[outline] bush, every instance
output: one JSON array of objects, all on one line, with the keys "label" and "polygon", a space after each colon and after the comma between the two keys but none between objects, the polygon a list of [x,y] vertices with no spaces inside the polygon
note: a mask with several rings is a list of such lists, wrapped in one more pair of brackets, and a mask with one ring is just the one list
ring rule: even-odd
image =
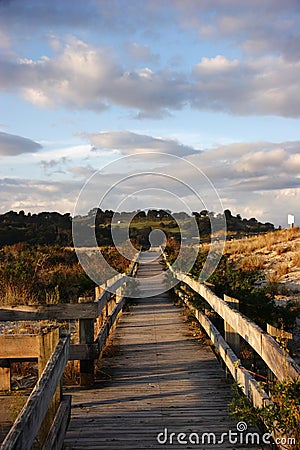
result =
[{"label": "bush", "polygon": [[15,244],[17,245],[7,246],[0,250],[0,304],[16,305],[25,304],[39,304],[75,301],[77,296],[81,294],[82,289],[87,290],[93,289],[93,283],[87,278],[78,262],[74,251],[52,246],[31,246],[28,244]]},{"label": "bush", "polygon": [[[283,325],[285,329],[290,329],[294,327],[297,315],[297,311],[292,310],[291,306],[285,307],[276,306],[274,299],[275,292],[270,291],[270,285],[264,288],[258,288],[257,285],[263,278],[263,272],[259,267],[261,262],[253,260],[250,264],[246,265],[245,264],[239,265],[230,260],[229,255],[223,255],[217,268],[211,276],[208,281],[214,285],[214,290],[217,295],[222,298],[224,294],[239,299],[240,303],[240,311],[264,329],[266,329],[266,322],[276,327]],[[192,274],[197,278],[202,269],[207,257],[207,253],[200,253],[192,270]]]},{"label": "bush", "polygon": [[261,408],[255,408],[243,394],[237,384],[233,384],[234,396],[230,406],[230,414],[240,420],[243,420],[252,425],[260,425],[264,424],[270,432],[274,431],[285,437],[291,437],[295,439],[296,444],[291,445],[289,448],[296,450],[300,450],[300,430],[299,426],[300,420],[300,379],[286,379],[282,381],[278,381],[271,387],[269,395],[272,401],[271,403]]}]

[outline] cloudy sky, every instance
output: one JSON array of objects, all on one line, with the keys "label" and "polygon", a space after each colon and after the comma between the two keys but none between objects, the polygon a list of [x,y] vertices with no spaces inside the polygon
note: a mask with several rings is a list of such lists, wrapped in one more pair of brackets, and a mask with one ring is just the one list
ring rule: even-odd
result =
[{"label": "cloudy sky", "polygon": [[[112,184],[133,173],[165,173],[166,183],[165,196],[155,189],[155,175],[147,179],[147,195],[143,197],[141,177],[133,176],[117,194],[119,203],[128,209],[167,206],[172,209],[200,210],[199,195],[209,210],[218,210],[218,205],[206,197],[207,184],[201,182],[206,176],[220,197],[221,205],[236,214],[287,226],[287,213],[293,213],[300,225],[300,0],[98,0],[1,0],[0,5],[0,172],[1,193],[0,214],[10,210],[73,212],[80,190],[96,171],[103,173],[89,184],[90,194],[98,206]],[[189,163],[201,170],[198,186],[194,172],[191,192],[177,187],[189,182]],[[172,174],[178,180],[177,186],[167,182]],[[168,160],[162,153],[171,155]]]}]

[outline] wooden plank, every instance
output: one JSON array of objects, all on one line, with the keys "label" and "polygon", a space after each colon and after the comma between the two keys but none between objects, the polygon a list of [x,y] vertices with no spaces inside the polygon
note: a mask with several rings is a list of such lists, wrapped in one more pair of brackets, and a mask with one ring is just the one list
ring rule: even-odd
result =
[{"label": "wooden plank", "polygon": [[104,290],[97,299],[96,301],[97,309],[97,316],[99,316],[101,314],[105,307],[107,303],[110,299],[113,294],[111,292]]},{"label": "wooden plank", "polygon": [[95,341],[96,341],[98,348],[98,352],[101,353],[105,345],[107,339],[112,328],[117,320],[125,302],[125,297],[123,297],[115,307],[110,315],[110,316],[107,317],[106,322],[101,329]]},{"label": "wooden plank", "polygon": [[[93,389],[85,390],[79,388],[72,390],[72,414],[64,445],[75,450],[86,448],[98,450],[165,448],[170,446],[158,445],[157,436],[166,426],[171,432],[194,430],[200,432],[212,432],[221,433],[236,429],[236,421],[229,418],[228,405],[231,399],[230,387],[211,348],[197,341],[188,330],[188,325],[184,319],[182,309],[172,304],[167,293],[147,297],[146,293],[156,290],[164,292],[163,277],[156,281],[154,289],[149,275],[160,275],[162,268],[158,261],[148,264],[142,254],[137,275],[139,288],[143,295],[131,311],[123,314],[112,337],[112,344],[121,350],[117,353],[109,355],[102,360],[103,368],[111,377],[100,382]],[[250,445],[247,450],[253,450],[258,446]],[[221,448],[232,450],[232,444]],[[210,450],[216,450],[217,446],[209,445]],[[180,448],[175,443],[174,448]]]},{"label": "wooden plank", "polygon": [[292,340],[293,338],[293,334],[284,330],[277,328],[267,323],[267,333],[276,338],[278,338],[284,340]]},{"label": "wooden plank", "polygon": [[48,407],[59,383],[69,356],[69,336],[60,339],[60,340],[40,379],[33,390],[20,414],[5,439],[0,450],[28,450],[32,447],[33,443],[48,409]]},{"label": "wooden plank", "polygon": [[98,347],[96,343],[92,343],[94,344],[71,344],[70,347],[70,354],[69,359],[72,360],[85,360],[90,359],[94,360],[98,358],[99,354],[98,349]]},{"label": "wooden plank", "polygon": [[[81,345],[92,345],[94,342],[94,319],[79,319],[79,339]],[[87,358],[89,359],[80,359],[80,385],[88,387],[93,385],[94,381],[94,363],[93,359]],[[81,301],[85,303],[86,299],[82,296]]]},{"label": "wooden plank", "polygon": [[[91,346],[94,342],[94,319],[79,319],[79,334],[80,344]],[[94,359],[80,359],[80,385],[88,387],[93,385],[94,381]]]},{"label": "wooden plank", "polygon": [[1,359],[0,362],[0,391],[10,391],[11,389],[11,379],[10,364],[10,360],[6,359]]},{"label": "wooden plank", "polygon": [[59,328],[57,327],[49,332],[36,336],[36,338],[38,341],[39,348],[38,355],[38,374],[40,378],[47,364],[57,345],[59,341]]},{"label": "wooden plank", "polygon": [[[55,349],[59,341],[59,327],[48,332],[38,336],[39,342],[38,370],[39,378],[41,377],[43,372]],[[53,396],[43,421],[40,427],[38,438],[39,447],[42,449],[44,443],[51,427],[51,425],[55,416],[60,402],[61,396],[61,387],[59,383]]]},{"label": "wooden plank", "polygon": [[47,437],[43,450],[59,450],[63,448],[63,443],[70,418],[71,406],[71,395],[64,395],[60,404],[52,426],[50,431]]},{"label": "wooden plank", "polygon": [[[229,345],[237,356],[239,356],[240,350],[240,337],[238,333],[236,331],[236,327],[233,327],[230,325],[225,321],[224,322],[224,334],[225,340]],[[239,300],[235,299],[235,298],[224,295],[224,301],[233,309],[239,311]]]},{"label": "wooden plank", "polygon": [[0,335],[0,359],[25,359],[38,358],[39,352],[39,340],[38,335]]},{"label": "wooden plank", "polygon": [[[110,299],[123,284],[127,282],[128,276],[124,274],[119,274],[107,281],[108,282],[104,285],[103,285],[96,287],[96,299],[95,303],[97,306],[97,315],[99,315]],[[97,298],[97,296],[100,292],[100,294]]]},{"label": "wooden plank", "polygon": [[23,321],[30,320],[28,321],[45,320],[72,320],[93,318],[97,317],[98,311],[98,306],[93,301],[92,303],[72,304],[46,305],[9,307],[1,306],[0,311],[0,321]]}]

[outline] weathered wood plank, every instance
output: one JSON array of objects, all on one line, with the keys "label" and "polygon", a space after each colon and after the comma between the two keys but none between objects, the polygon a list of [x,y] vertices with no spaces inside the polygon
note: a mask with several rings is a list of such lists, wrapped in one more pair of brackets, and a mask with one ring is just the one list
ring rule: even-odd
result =
[{"label": "weathered wood plank", "polygon": [[[107,281],[107,284],[100,287],[103,291],[99,296],[95,302],[70,304],[46,305],[30,305],[10,307],[8,306],[1,306],[0,311],[0,321],[19,321],[56,320],[66,320],[89,319],[96,318],[99,314],[111,296],[129,277],[124,274],[119,274]],[[110,290],[108,291],[104,290],[106,286]]]},{"label": "weathered wood plank", "polygon": [[[132,311],[123,314],[113,335],[113,344],[120,349],[119,353],[103,359],[103,370],[109,372],[111,379],[104,381],[99,380],[93,389],[85,390],[72,390],[72,414],[65,441],[65,447],[77,450],[84,448],[112,450],[119,449],[135,449],[167,448],[157,443],[157,434],[167,427],[171,431],[187,431],[193,429],[200,432],[226,432],[230,429],[236,429],[236,423],[229,418],[228,405],[231,398],[230,388],[215,356],[210,348],[195,341],[184,320],[181,309],[173,305],[166,294],[140,298]],[[163,287],[157,283],[163,283],[163,277],[152,285],[151,280],[147,280],[149,265],[142,255],[137,276],[139,287],[144,292],[164,291]],[[158,260],[150,266],[151,274],[159,275],[162,270]],[[232,450],[232,444],[221,448]],[[210,449],[215,450],[217,446],[211,445]],[[249,446],[248,450],[252,450],[256,446]]]},{"label": "weathered wood plank", "polygon": [[[59,341],[59,328],[56,328],[47,333],[38,336],[39,344],[38,369],[39,378],[41,377],[44,370],[49,361],[51,356],[55,350]],[[60,402],[61,396],[61,387],[59,383],[49,405],[47,412],[41,425],[38,437],[39,447],[42,448],[50,429],[58,407]]]},{"label": "weathered wood plank", "polygon": [[[240,350],[240,337],[235,328],[231,326],[225,321],[224,324],[224,334],[225,340],[233,350],[237,356],[239,356]],[[225,295],[224,296],[224,300],[231,308],[236,310],[239,311],[239,300],[236,299],[232,297]]]},{"label": "weathered wood plank", "polygon": [[10,391],[11,387],[11,381],[10,364],[10,360],[6,359],[0,359],[0,391]]},{"label": "weathered wood plank", "polygon": [[90,318],[97,318],[98,310],[97,304],[94,303],[73,304],[45,305],[9,307],[1,306],[0,311],[0,321],[24,321],[28,320],[30,321],[47,320],[72,320]]},{"label": "weathered wood plank", "polygon": [[101,312],[105,306],[112,296],[112,295],[116,294],[116,291],[128,280],[128,276],[124,274],[119,274],[107,281],[108,282],[104,285],[103,285],[96,287],[96,298],[97,296],[95,303],[97,306],[97,315],[100,315]]},{"label": "weathered wood plank", "polygon": [[119,314],[120,314],[125,302],[125,297],[123,297],[117,304],[113,310],[109,317],[107,317],[106,322],[101,329],[95,341],[97,343],[98,353],[100,354],[102,351],[104,347],[108,337],[111,330],[118,318]]},{"label": "weathered wood plank", "polygon": [[[87,345],[92,345],[94,342],[94,319],[79,319],[79,334],[80,344]],[[92,386],[94,382],[94,361],[91,359],[80,359],[80,382],[81,386]]]},{"label": "weathered wood plank", "polygon": [[46,414],[50,403],[59,383],[69,356],[69,336],[60,339],[60,340],[50,360],[49,360],[43,373],[28,399],[25,405],[10,431],[6,437],[2,445],[1,450],[29,450],[32,446],[38,432]]},{"label": "weathered wood plank", "polygon": [[275,327],[267,323],[267,333],[272,336],[276,338],[279,338],[283,340],[288,340],[288,341],[293,339],[293,334],[284,330]]},{"label": "weathered wood plank", "polygon": [[70,347],[70,351],[69,360],[82,360],[93,359],[91,360],[97,359],[99,355],[97,343],[92,343],[94,344],[71,344]]},{"label": "weathered wood plank", "polygon": [[25,359],[38,358],[39,354],[39,339],[38,335],[0,335],[0,359],[13,359],[13,358],[17,359],[21,358]]},{"label": "weathered wood plank", "polygon": [[70,419],[71,405],[71,397],[72,396],[68,395],[63,396],[63,397],[54,420],[53,424],[49,433],[46,440],[43,450],[61,450],[63,447],[63,443],[68,425]]}]

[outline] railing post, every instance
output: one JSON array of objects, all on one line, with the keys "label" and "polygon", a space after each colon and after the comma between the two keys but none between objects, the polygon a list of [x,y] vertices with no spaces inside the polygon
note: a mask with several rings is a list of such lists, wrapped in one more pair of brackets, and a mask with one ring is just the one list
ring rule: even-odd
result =
[{"label": "railing post", "polygon": [[[80,344],[85,344],[89,345],[94,343],[94,319],[79,319],[79,336]],[[87,360],[80,360],[80,385],[82,386],[89,387],[93,386],[94,382],[94,359],[89,359]],[[78,299],[79,303],[90,302],[90,297],[81,297]]]},{"label": "railing post", "polygon": [[121,286],[116,290],[115,297],[115,302],[116,304],[121,300],[123,291],[123,286]]},{"label": "railing post", "polygon": [[[240,337],[239,335],[234,328],[232,328],[224,319],[224,330],[225,334],[224,336],[225,340],[229,345],[237,356],[238,357],[239,357],[240,351]],[[224,294],[224,300],[230,305],[232,309],[239,311],[239,300],[236,299],[228,296]]]},{"label": "railing post", "polygon": [[[279,344],[283,351],[287,354],[293,338],[293,334],[285,331],[285,330],[275,327],[268,323],[267,324],[267,332],[270,336],[274,337]],[[267,371],[267,375],[269,379],[269,380],[274,381],[275,377],[274,373],[268,367]]]},{"label": "railing post", "polygon": [[11,376],[10,369],[10,360],[8,359],[0,359],[0,391],[10,391],[11,389],[11,381],[10,374]]}]

